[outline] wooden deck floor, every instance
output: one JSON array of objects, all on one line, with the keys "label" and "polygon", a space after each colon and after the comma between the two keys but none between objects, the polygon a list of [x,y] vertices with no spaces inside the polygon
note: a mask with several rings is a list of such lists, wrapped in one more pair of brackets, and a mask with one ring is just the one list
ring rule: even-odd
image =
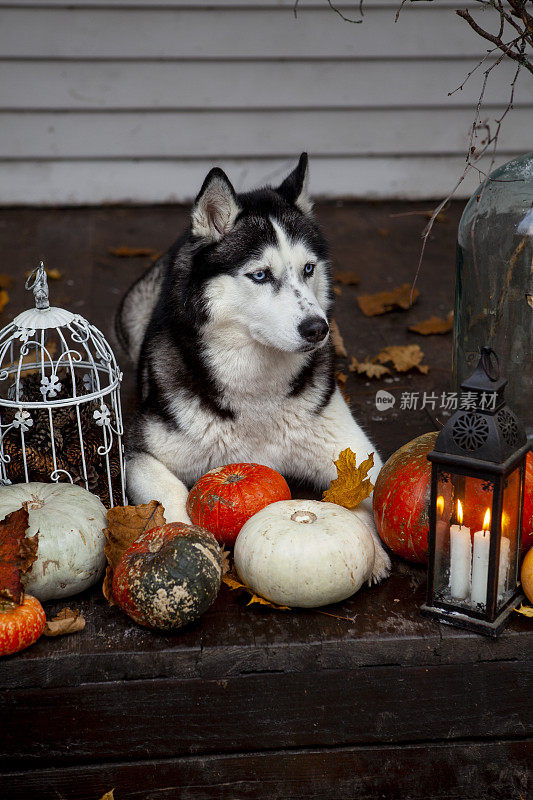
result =
[{"label": "wooden deck floor", "polygon": [[[58,639],[47,639],[0,663],[0,797],[12,800],[95,800],[114,786],[116,800],[218,800],[264,798],[271,800],[467,800],[525,800],[529,792],[532,728],[530,693],[533,633],[527,621],[515,614],[503,636],[496,642],[440,625],[418,616],[424,590],[425,570],[395,559],[392,577],[380,587],[361,590],[353,599],[326,610],[336,617],[312,611],[283,612],[251,607],[223,587],[215,604],[198,624],[173,637],[141,629],[115,608],[109,608],[97,588],[71,600],[87,617],[84,633]],[[400,410],[400,392],[440,392],[450,389],[451,335],[423,337],[407,331],[407,326],[435,314],[443,317],[452,309],[455,235],[462,204],[452,204],[430,242],[418,285],[422,295],[413,309],[370,319],[363,316],[355,299],[358,292],[378,292],[413,280],[428,205],[388,203],[319,205],[318,217],[332,246],[335,269],[358,271],[360,286],[343,286],[334,311],[349,355],[362,360],[389,345],[417,343],[422,347],[431,372],[372,382],[350,372],[346,386],[354,413],[362,420],[385,458],[415,435],[438,428],[439,410]],[[4,324],[33,300],[23,291],[23,274],[42,258],[63,277],[51,283],[52,303],[77,310],[110,335],[113,314],[122,293],[147,265],[147,258],[118,259],[108,249],[119,246],[165,249],[184,226],[188,211],[180,207],[148,208],[50,209],[0,211],[1,270],[16,279],[0,321]],[[387,389],[398,398],[393,410],[379,413],[374,403],[377,388]],[[132,370],[123,362],[126,418],[134,403]],[[46,611],[52,613],[65,603],[48,603]],[[346,370],[350,358],[339,360],[339,370]]]}]

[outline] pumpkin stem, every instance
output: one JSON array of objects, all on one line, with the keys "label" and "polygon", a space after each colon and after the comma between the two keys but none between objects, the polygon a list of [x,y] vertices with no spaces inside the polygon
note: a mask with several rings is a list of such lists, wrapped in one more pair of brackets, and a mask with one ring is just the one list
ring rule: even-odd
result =
[{"label": "pumpkin stem", "polygon": [[245,477],[236,473],[234,473],[227,476],[226,483],[230,483],[231,484],[241,482],[243,479]]},{"label": "pumpkin stem", "polygon": [[313,512],[302,510],[296,510],[291,516],[291,520],[301,523],[312,523],[317,520],[317,516]]}]

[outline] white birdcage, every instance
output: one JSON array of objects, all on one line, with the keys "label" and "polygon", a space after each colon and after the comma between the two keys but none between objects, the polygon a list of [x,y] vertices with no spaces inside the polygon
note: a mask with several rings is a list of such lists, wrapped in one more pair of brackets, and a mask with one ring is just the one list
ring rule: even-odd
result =
[{"label": "white birdcage", "polygon": [[28,277],[26,288],[34,291],[36,308],[22,312],[0,332],[0,485],[34,480],[75,483],[98,495],[107,507],[126,503],[122,416],[120,401],[120,384],[122,376],[111,348],[101,332],[80,315],[49,305],[46,273],[42,262]]}]

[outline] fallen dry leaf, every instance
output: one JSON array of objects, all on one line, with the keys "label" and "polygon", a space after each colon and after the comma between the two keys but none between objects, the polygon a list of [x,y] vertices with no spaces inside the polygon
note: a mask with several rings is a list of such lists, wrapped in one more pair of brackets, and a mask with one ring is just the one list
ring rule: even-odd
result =
[{"label": "fallen dry leaf", "polygon": [[346,373],[340,372],[335,373],[335,377],[338,383],[342,386],[344,386],[346,382],[348,377]]},{"label": "fallen dry leaf", "polygon": [[364,315],[369,316],[375,316],[399,309],[407,310],[413,305],[420,293],[417,289],[413,289],[412,300],[411,304],[411,284],[404,284],[389,291],[385,291],[374,294],[362,294],[357,296],[358,303]]},{"label": "fallen dry leaf", "polygon": [[367,360],[360,363],[355,357],[352,357],[349,367],[349,371],[358,373],[359,374],[363,374],[370,378],[381,378],[382,376],[391,372],[389,368],[380,364],[377,364]]},{"label": "fallen dry leaf", "polygon": [[333,289],[334,294],[337,296],[341,296],[342,292],[341,288],[337,286],[334,286]]},{"label": "fallen dry leaf", "polygon": [[62,274],[58,269],[54,268],[52,269],[46,269],[47,276],[52,280],[59,280],[62,278]]},{"label": "fallen dry leaf", "polygon": [[222,559],[222,575],[229,573],[231,568],[230,561],[230,551],[222,547],[221,555]]},{"label": "fallen dry leaf", "polygon": [[334,273],[334,281],[343,285],[357,285],[360,281],[358,274],[353,271],[340,271]]},{"label": "fallen dry leaf", "polygon": [[101,800],[114,800],[114,788],[104,794],[100,799]]},{"label": "fallen dry leaf", "polygon": [[393,346],[387,347],[376,356],[375,360],[382,364],[392,362],[395,369],[399,372],[405,372],[411,369],[418,369],[421,373],[426,374],[429,372],[429,366],[421,363],[424,357],[424,353],[418,345],[407,345],[403,346]]},{"label": "fallen dry leaf", "polygon": [[336,357],[347,357],[348,354],[343,341],[338,325],[333,318],[330,323],[330,331],[331,341],[333,345]]},{"label": "fallen dry leaf", "polygon": [[523,615],[527,617],[533,617],[533,606],[528,605],[524,605],[523,602],[519,607],[515,609],[516,612]]},{"label": "fallen dry leaf", "polygon": [[10,289],[13,284],[13,280],[9,274],[5,273],[0,273],[0,289]]},{"label": "fallen dry leaf", "polygon": [[422,335],[441,334],[445,334],[451,331],[453,326],[453,312],[449,313],[446,319],[441,318],[437,316],[432,316],[428,319],[414,324],[408,327],[408,330]]},{"label": "fallen dry leaf", "polygon": [[113,572],[124,553],[135,540],[145,532],[164,525],[166,521],[164,515],[164,508],[160,502],[153,500],[149,503],[132,506],[117,506],[110,509],[107,513],[108,526],[105,530],[106,542],[104,550],[108,563],[102,589],[104,595],[110,604],[114,604],[112,596],[112,588]]},{"label": "fallen dry leaf", "polygon": [[339,454],[338,458],[334,463],[337,470],[337,477],[331,483],[329,488],[323,494],[322,500],[340,505],[350,509],[357,507],[365,498],[369,497],[374,487],[367,475],[374,463],[373,453],[369,454],[367,459],[357,467],[356,462],[356,454],[348,447]]},{"label": "fallen dry leaf", "polygon": [[124,245],[117,247],[112,247],[108,248],[108,252],[115,257],[124,258],[132,258],[152,256],[157,256],[161,253],[153,248],[147,247],[132,247]]},{"label": "fallen dry leaf", "polygon": [[260,604],[280,610],[290,610],[290,607],[276,604],[258,595],[244,583],[240,579],[233,568],[231,571],[223,575],[222,580],[231,590],[244,590],[250,594],[250,599],[247,605]]},{"label": "fallen dry leaf", "polygon": [[30,570],[37,557],[38,539],[38,534],[26,539],[26,532],[28,528],[28,512],[26,508],[22,508],[7,515],[0,523],[0,604],[17,605],[23,602],[24,594],[22,575]]},{"label": "fallen dry leaf", "polygon": [[4,289],[0,289],[0,312],[2,311],[9,302],[10,298],[8,292]]},{"label": "fallen dry leaf", "polygon": [[349,405],[350,401],[350,395],[347,394],[345,387],[346,382],[348,377],[346,373],[341,372],[337,372],[335,375],[336,382],[346,403]]},{"label": "fallen dry leaf", "polygon": [[52,637],[64,635],[80,631],[85,628],[85,620],[81,612],[66,607],[60,611],[51,620],[47,620],[44,631],[44,636]]}]

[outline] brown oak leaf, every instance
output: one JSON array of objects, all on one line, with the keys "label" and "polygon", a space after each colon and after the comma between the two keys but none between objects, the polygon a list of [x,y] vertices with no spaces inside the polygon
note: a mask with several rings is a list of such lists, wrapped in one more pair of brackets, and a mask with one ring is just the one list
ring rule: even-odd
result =
[{"label": "brown oak leaf", "polygon": [[411,293],[412,289],[411,285],[406,283],[389,291],[385,291],[374,294],[363,294],[356,296],[362,312],[366,316],[374,316],[383,314],[391,311],[400,309],[407,310],[414,304],[420,293],[417,289],[413,290],[411,303]]},{"label": "brown oak leaf", "polygon": [[242,582],[234,569],[231,570],[231,571],[223,575],[222,580],[231,590],[237,590],[241,589],[250,594],[250,599],[247,605],[251,605],[256,604],[268,606],[280,610],[290,610],[290,607],[276,604],[257,594],[245,584]]},{"label": "brown oak leaf", "polygon": [[107,513],[108,526],[105,530],[106,541],[105,548],[105,553],[108,563],[102,589],[104,595],[110,604],[114,604],[112,593],[113,572],[125,551],[129,548],[132,543],[144,533],[155,528],[163,526],[166,522],[164,515],[164,508],[160,502],[153,500],[149,503],[132,506],[117,506],[110,509]]},{"label": "brown oak leaf", "polygon": [[337,470],[337,478],[333,479],[329,488],[323,494],[322,500],[340,505],[352,509],[359,505],[365,498],[369,497],[374,487],[367,474],[374,464],[372,452],[357,468],[356,454],[348,447],[339,454],[338,458],[334,463]]},{"label": "brown oak leaf", "polygon": [[353,271],[339,271],[334,273],[334,281],[343,285],[357,285],[360,281],[359,275]]},{"label": "brown oak leaf", "polygon": [[112,247],[108,248],[108,252],[112,255],[119,258],[133,258],[159,255],[160,252],[150,247],[133,247],[124,245],[117,247]]},{"label": "brown oak leaf", "polygon": [[350,403],[350,395],[346,391],[347,374],[341,371],[335,373],[336,382],[339,388],[344,399],[349,406]]},{"label": "brown oak leaf", "polygon": [[429,372],[429,366],[421,363],[424,357],[424,353],[418,345],[406,345],[404,346],[391,346],[387,347],[376,356],[375,360],[382,364],[392,362],[395,369],[399,372],[405,372],[415,368],[425,375]]},{"label": "brown oak leaf", "polygon": [[429,318],[409,326],[408,330],[422,335],[445,334],[451,331],[453,326],[453,314],[451,311],[445,319],[436,316],[432,316]]},{"label": "brown oak leaf", "polygon": [[391,373],[390,369],[383,365],[374,363],[367,360],[360,362],[353,356],[349,367],[349,371],[358,373],[359,374],[363,374],[370,378],[381,378],[383,375]]},{"label": "brown oak leaf", "polygon": [[10,299],[8,292],[4,289],[0,289],[0,313],[4,309],[7,304],[9,303]]},{"label": "brown oak leaf", "polygon": [[337,322],[333,318],[330,323],[330,333],[331,341],[333,345],[336,357],[347,357],[348,354],[343,341]]},{"label": "brown oak leaf", "polygon": [[54,616],[51,620],[47,620],[44,631],[44,635],[50,637],[54,637],[77,632],[85,629],[85,620],[80,611],[65,607]]},{"label": "brown oak leaf", "polygon": [[114,788],[104,794],[100,799],[101,800],[114,800]]},{"label": "brown oak leaf", "polygon": [[22,603],[24,598],[24,589],[22,579],[22,575],[29,571],[37,557],[38,539],[38,534],[26,539],[26,532],[28,528],[28,512],[26,508],[22,508],[7,515],[0,523],[0,604],[12,605],[18,605]]}]

